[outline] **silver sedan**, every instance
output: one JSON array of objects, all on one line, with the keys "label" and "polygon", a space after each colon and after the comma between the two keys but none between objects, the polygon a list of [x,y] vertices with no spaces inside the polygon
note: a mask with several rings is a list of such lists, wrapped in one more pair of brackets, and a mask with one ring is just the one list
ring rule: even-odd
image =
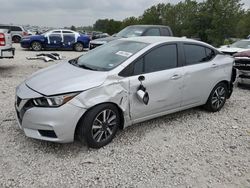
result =
[{"label": "silver sedan", "polygon": [[19,85],[16,90],[16,100],[15,104],[17,117],[20,127],[28,137],[62,143],[72,142],[76,138],[87,143],[90,147],[99,148],[111,142],[119,128],[124,128],[133,124],[182,110],[202,105],[208,110],[214,112],[219,111],[232,93],[232,76],[233,58],[222,54],[213,47],[205,43],[188,39],[171,37],[140,37],[119,40],[111,42],[84,55],[66,62],[49,67],[34,74],[28,79]]}]

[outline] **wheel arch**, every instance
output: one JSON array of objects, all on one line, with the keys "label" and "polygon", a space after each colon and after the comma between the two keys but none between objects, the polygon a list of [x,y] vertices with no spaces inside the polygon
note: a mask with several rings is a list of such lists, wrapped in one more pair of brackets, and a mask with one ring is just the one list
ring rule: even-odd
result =
[{"label": "wheel arch", "polygon": [[[227,84],[225,85],[228,87],[228,91],[230,89],[231,85],[230,81],[226,80],[222,80],[218,82],[215,83],[217,84],[214,84],[208,96],[206,101],[208,101],[209,98],[211,93],[216,86],[221,83]],[[230,98],[231,94],[232,93],[228,93],[227,99],[228,98]]]},{"label": "wheel arch", "polygon": [[111,104],[115,106],[116,106],[116,107],[118,110],[121,120],[121,125],[119,125],[119,128],[122,129],[124,128],[124,115],[123,111],[119,105],[113,102],[102,102],[104,103],[100,103],[96,104],[93,106],[87,109],[88,110],[84,112],[84,113],[80,118],[77,123],[76,127],[75,128],[74,137],[76,140],[76,136],[79,126],[80,128],[80,124],[83,117],[84,118],[85,115],[86,117],[87,112],[96,107],[97,106],[105,104]]}]

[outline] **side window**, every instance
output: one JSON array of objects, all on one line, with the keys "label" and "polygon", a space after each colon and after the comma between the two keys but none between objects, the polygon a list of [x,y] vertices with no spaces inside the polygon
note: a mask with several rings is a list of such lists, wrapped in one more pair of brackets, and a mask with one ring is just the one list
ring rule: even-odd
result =
[{"label": "side window", "polygon": [[51,33],[61,33],[61,31],[54,31]]},{"label": "side window", "polygon": [[23,30],[19,27],[15,26],[11,26],[11,31],[21,31]]},{"label": "side window", "polygon": [[0,26],[0,29],[10,29],[10,27],[8,26]]},{"label": "side window", "polygon": [[160,36],[160,32],[159,28],[152,28],[148,30],[147,30],[144,35],[145,36]]},{"label": "side window", "polygon": [[69,31],[63,31],[64,34],[73,34],[73,32]]},{"label": "side window", "polygon": [[186,60],[186,64],[189,65],[191,65],[201,63],[207,61],[208,61],[207,58],[205,47],[200,46],[198,45],[188,44],[184,44],[184,48]]},{"label": "side window", "polygon": [[143,61],[144,63],[144,58],[142,58],[138,59],[134,64],[134,68],[133,66],[134,70],[133,71],[133,75],[138,75],[143,73],[144,71],[144,65]]},{"label": "side window", "polygon": [[208,48],[206,48],[206,52],[207,60],[208,61],[214,58],[216,54],[215,53],[212,49]]},{"label": "side window", "polygon": [[169,30],[167,28],[163,28],[161,29],[162,33],[162,36],[170,36]]}]

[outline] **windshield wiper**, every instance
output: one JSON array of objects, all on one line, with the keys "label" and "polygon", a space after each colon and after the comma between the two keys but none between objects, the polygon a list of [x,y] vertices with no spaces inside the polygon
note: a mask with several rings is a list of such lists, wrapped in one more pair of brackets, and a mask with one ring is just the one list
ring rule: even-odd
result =
[{"label": "windshield wiper", "polygon": [[78,66],[85,69],[97,71],[97,69],[92,68],[83,64],[84,65],[79,65],[78,63]]},{"label": "windshield wiper", "polygon": [[70,60],[68,62],[73,65],[78,67],[90,70],[97,71],[99,70],[97,69],[95,69],[83,64],[79,65],[78,62],[78,58]]}]

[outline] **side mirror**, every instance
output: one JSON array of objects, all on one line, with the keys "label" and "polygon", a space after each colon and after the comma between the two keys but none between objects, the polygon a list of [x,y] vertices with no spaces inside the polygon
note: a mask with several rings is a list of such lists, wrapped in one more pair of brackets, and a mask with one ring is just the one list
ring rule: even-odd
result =
[{"label": "side mirror", "polygon": [[140,89],[137,91],[137,95],[138,99],[146,105],[148,105],[149,100],[149,96],[148,92],[144,91]]}]

